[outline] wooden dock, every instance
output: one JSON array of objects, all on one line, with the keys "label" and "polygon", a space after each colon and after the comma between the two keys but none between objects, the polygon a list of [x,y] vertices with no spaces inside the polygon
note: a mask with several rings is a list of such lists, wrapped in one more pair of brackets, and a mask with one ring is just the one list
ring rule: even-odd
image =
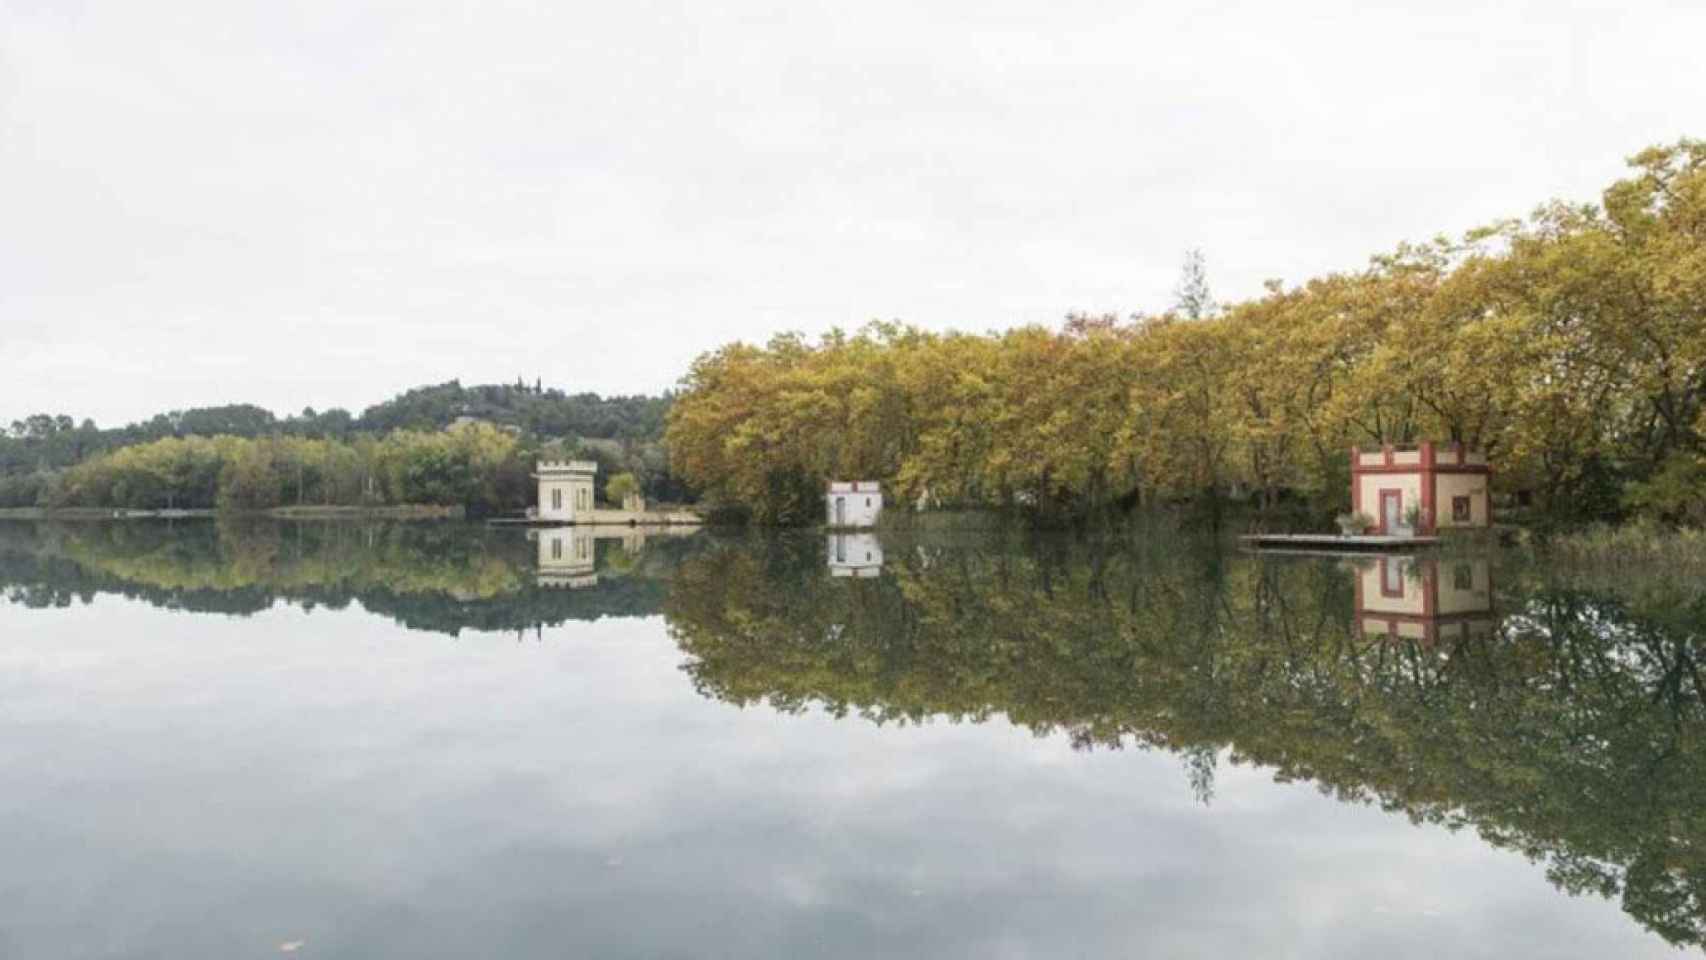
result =
[{"label": "wooden dock", "polygon": [[1332,552],[1385,552],[1420,549],[1439,545],[1441,538],[1430,536],[1355,535],[1348,536],[1331,534],[1254,534],[1240,537],[1240,541],[1246,546],[1265,551]]}]

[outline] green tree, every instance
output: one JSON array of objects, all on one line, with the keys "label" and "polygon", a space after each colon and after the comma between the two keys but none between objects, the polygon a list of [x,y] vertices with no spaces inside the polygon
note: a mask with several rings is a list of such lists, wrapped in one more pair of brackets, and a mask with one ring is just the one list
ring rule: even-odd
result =
[{"label": "green tree", "polygon": [[624,472],[610,477],[606,487],[606,496],[609,502],[616,504],[624,504],[629,496],[640,493],[640,484],[632,473]]}]

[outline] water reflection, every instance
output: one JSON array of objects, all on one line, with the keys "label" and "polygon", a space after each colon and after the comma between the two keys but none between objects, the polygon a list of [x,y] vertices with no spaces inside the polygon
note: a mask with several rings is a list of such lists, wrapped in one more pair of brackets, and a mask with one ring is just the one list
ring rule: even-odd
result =
[{"label": "water reflection", "polygon": [[[602,540],[619,549],[621,558],[637,558],[645,551],[650,539],[690,537],[695,532],[692,528],[676,526],[640,527],[597,526],[563,526],[527,529],[525,536],[536,543],[535,582],[540,587],[582,589],[598,585],[599,544]],[[607,554],[605,565],[628,570],[628,565]]]},{"label": "water reflection", "polygon": [[883,556],[880,543],[875,533],[832,533],[827,535],[827,567],[833,577],[871,578],[879,576],[883,565]]},{"label": "water reflection", "polygon": [[564,527],[527,531],[527,536],[537,542],[536,582],[539,586],[554,587],[582,588],[596,585],[598,581],[595,571],[596,564],[594,538],[589,527]]},{"label": "water reflection", "polygon": [[661,536],[622,527],[586,540],[544,535],[530,543],[522,531],[467,524],[301,522],[237,519],[216,522],[50,523],[0,522],[0,587],[12,601],[29,606],[64,606],[106,593],[133,597],[165,608],[246,616],[285,602],[307,608],[342,609],[354,604],[411,628],[455,635],[464,630],[532,632],[546,626],[618,616],[654,615],[662,609],[666,583],[679,556],[696,548],[694,538]]},{"label": "water reflection", "polygon": [[1084,752],[1132,746],[1177,753],[1198,799],[1212,797],[1222,764],[1259,765],[1279,780],[1308,782],[1344,802],[1370,804],[1420,822],[1474,830],[1485,842],[1537,860],[1560,891],[1610,898],[1644,927],[1679,945],[1706,939],[1706,711],[1699,655],[1706,633],[1706,600],[1694,584],[1645,581],[1639,590],[1597,572],[1546,570],[1501,556],[1264,560],[1181,540],[1111,544],[990,537],[898,537],[884,547],[870,534],[799,537],[596,537],[583,527],[522,534],[461,525],[207,524],[0,525],[0,588],[17,604],[60,607],[112,592],[175,609],[244,615],[275,604],[363,608],[418,630],[517,629],[613,615],[663,615],[694,690],[716,701],[895,725],[1002,718],[1039,734],[1062,734]]},{"label": "water reflection", "polygon": [[932,547],[887,568],[879,590],[848,591],[747,550],[726,550],[685,560],[667,597],[671,627],[701,693],[741,705],[764,702],[789,713],[815,707],[885,725],[942,717],[977,722],[1000,714],[1039,733],[1062,732],[1084,749],[1138,745],[1178,751],[1199,797],[1212,795],[1215,757],[1270,767],[1280,779],[1310,781],[1343,800],[1372,803],[1419,821],[1474,828],[1488,842],[1542,861],[1560,889],[1617,898],[1630,915],[1674,943],[1699,944],[1706,932],[1706,713],[1698,663],[1706,605],[1688,589],[1631,599],[1606,584],[1559,584],[1545,571],[1513,567],[1495,600],[1491,559],[1392,558],[1348,567],[1335,560],[1229,558],[1213,552],[1117,550],[1055,544],[1025,549]]},{"label": "water reflection", "polygon": [[1490,560],[1484,557],[1440,559],[1397,554],[1351,560],[1355,569],[1356,625],[1364,635],[1419,641],[1430,646],[1445,641],[1492,637],[1498,621],[1494,613]]}]

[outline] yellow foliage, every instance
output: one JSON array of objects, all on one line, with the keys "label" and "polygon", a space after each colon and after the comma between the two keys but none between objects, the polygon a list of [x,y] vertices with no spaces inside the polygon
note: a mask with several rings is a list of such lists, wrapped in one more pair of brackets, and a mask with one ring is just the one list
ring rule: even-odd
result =
[{"label": "yellow foliage", "polygon": [[1551,203],[1526,222],[1503,222],[1455,241],[1403,246],[1358,272],[1327,275],[1290,290],[1279,287],[1209,317],[1071,317],[1061,332],[1032,327],[991,335],[933,334],[894,324],[874,324],[851,336],[836,331],[815,343],[786,334],[760,348],[738,343],[698,358],[671,412],[667,440],[676,469],[714,500],[744,503],[778,519],[832,478],[881,480],[902,499],[969,505],[1029,504],[1044,510],[1085,511],[1133,495],[1191,496],[1243,487],[1270,497],[1281,489],[1337,494],[1351,444],[1445,440],[1481,448],[1493,458],[1501,484],[1535,490],[1554,507],[1582,509],[1603,482],[1640,483],[1680,453],[1700,455],[1706,446],[1706,143],[1686,141],[1633,157],[1635,175],[1608,188],[1602,208]]}]

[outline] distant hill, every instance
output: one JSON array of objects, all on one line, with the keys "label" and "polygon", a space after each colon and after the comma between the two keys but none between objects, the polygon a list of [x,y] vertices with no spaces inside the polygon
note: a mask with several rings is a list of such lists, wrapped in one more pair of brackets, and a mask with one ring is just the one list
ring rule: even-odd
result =
[{"label": "distant hill", "polygon": [[298,414],[281,417],[257,405],[237,404],[172,411],[122,427],[102,429],[87,418],[79,422],[69,415],[38,414],[12,421],[8,430],[0,433],[0,477],[66,468],[99,453],[173,436],[262,436],[278,434],[296,436],[346,438],[360,434],[383,435],[400,429],[438,430],[464,419],[487,421],[547,440],[563,438],[645,442],[659,442],[672,395],[604,397],[521,383],[471,386],[455,381],[418,387],[365,409],[358,416],[338,407],[321,412],[308,407]]},{"label": "distant hill", "polygon": [[354,429],[381,434],[396,429],[437,429],[466,417],[519,428],[542,437],[578,437],[624,440],[643,440],[661,437],[671,397],[623,396],[605,398],[593,393],[568,394],[559,389],[513,384],[465,387],[455,380],[447,383],[414,388],[390,400],[368,408],[355,420]]}]

